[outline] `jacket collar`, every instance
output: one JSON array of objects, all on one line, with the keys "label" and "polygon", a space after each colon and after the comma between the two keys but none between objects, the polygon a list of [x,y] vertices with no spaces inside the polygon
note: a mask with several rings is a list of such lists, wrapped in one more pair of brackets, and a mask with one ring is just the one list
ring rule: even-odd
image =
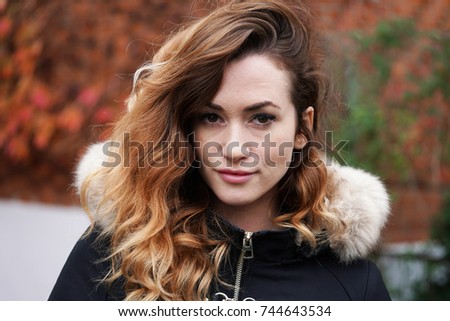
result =
[{"label": "jacket collar", "polygon": [[[314,250],[304,242],[299,245],[296,241],[296,231],[292,229],[285,229],[281,230],[271,230],[259,231],[252,234],[252,251],[254,259],[260,261],[281,263],[301,260],[307,257],[311,256],[317,252]],[[232,239],[232,245],[231,249],[232,255],[239,256],[243,247],[244,231],[240,230],[235,230]]]},{"label": "jacket collar", "polygon": [[[253,258],[260,261],[273,262],[281,263],[301,260],[319,253],[329,250],[329,244],[324,244],[320,245],[313,249],[308,243],[299,241],[298,232],[294,229],[285,229],[275,230],[265,230],[253,232],[251,236],[252,244],[252,250]],[[211,211],[208,215],[215,215],[216,220],[209,220],[209,225],[213,231],[220,223],[220,231],[222,231],[222,235],[227,241],[231,243],[230,255],[237,258],[241,253],[246,231],[230,223]]]}]

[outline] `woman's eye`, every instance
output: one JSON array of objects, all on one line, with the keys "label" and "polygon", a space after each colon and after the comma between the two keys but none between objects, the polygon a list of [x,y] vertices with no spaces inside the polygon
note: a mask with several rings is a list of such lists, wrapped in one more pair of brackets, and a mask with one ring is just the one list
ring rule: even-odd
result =
[{"label": "woman's eye", "polygon": [[220,117],[216,114],[212,113],[208,113],[203,115],[202,114],[201,119],[202,121],[208,124],[214,124],[219,122],[220,121]]},{"label": "woman's eye", "polygon": [[259,126],[266,126],[270,124],[275,120],[275,116],[267,114],[257,114],[252,118],[252,122]]}]

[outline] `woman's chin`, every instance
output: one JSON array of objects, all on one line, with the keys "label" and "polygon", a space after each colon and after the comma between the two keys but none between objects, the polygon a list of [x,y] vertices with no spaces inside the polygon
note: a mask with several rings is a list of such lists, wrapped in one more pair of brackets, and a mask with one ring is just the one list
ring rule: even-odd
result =
[{"label": "woman's chin", "polygon": [[255,201],[256,200],[250,198],[242,197],[244,195],[238,195],[235,197],[226,197],[220,198],[217,200],[217,204],[219,208],[229,208],[227,209],[233,208],[237,209],[242,208],[246,208],[244,207],[251,206]]}]

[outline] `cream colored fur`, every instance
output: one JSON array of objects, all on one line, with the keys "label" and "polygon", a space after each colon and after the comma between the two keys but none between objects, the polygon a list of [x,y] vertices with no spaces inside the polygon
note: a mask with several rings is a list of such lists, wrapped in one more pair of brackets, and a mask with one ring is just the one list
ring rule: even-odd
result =
[{"label": "cream colored fur", "polygon": [[[379,240],[381,231],[386,223],[390,210],[388,195],[384,186],[378,178],[364,171],[350,167],[334,164],[327,167],[328,175],[328,180],[326,204],[329,211],[335,213],[342,219],[346,226],[344,233],[331,239],[331,246],[342,261],[347,262],[366,257],[374,250]],[[108,162],[108,158],[103,151],[103,142],[90,146],[77,167],[75,184],[79,192],[82,183],[88,176],[102,168],[104,162]],[[113,219],[113,213],[97,211],[97,207],[104,193],[104,187],[101,175],[90,176],[92,186],[89,190],[88,206],[97,224],[106,225]]]},{"label": "cream colored fur", "polygon": [[346,166],[334,165],[327,167],[328,174],[327,197],[327,205],[328,211],[335,213],[343,220],[346,226],[345,232],[342,235],[331,240],[331,246],[342,260],[348,262],[357,258],[366,257],[374,248],[377,244],[382,230],[387,221],[390,211],[389,198],[385,188],[378,178],[362,170]]}]

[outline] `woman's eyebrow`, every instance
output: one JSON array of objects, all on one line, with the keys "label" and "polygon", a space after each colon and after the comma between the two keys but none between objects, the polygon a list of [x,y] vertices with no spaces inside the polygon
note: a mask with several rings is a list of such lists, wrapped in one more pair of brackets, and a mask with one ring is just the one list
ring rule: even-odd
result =
[{"label": "woman's eyebrow", "polygon": [[[249,112],[254,111],[267,106],[271,106],[276,108],[281,109],[278,105],[275,104],[271,101],[269,101],[265,100],[267,101],[258,102],[245,107],[244,106],[244,111],[247,112]],[[217,104],[210,102],[211,103],[207,103],[207,105],[208,107],[219,111],[223,111],[224,109],[223,107]]]}]

